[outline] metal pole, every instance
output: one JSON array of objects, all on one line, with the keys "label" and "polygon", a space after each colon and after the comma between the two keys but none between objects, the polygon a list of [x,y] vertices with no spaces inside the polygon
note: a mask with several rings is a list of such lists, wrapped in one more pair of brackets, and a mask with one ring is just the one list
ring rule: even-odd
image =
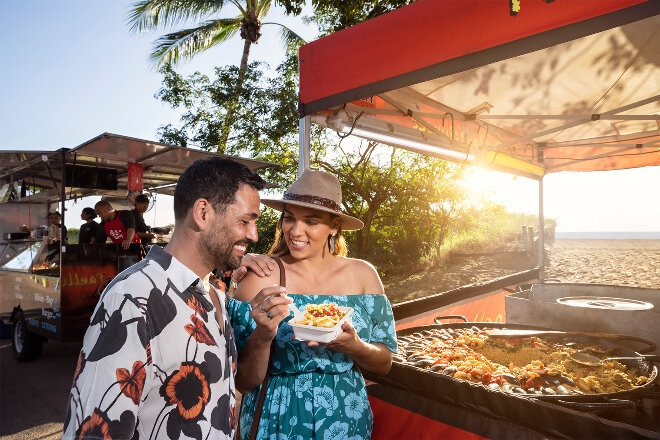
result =
[{"label": "metal pole", "polygon": [[544,212],[543,207],[544,203],[543,196],[543,176],[539,180],[539,229],[538,254],[539,276],[539,281],[542,283],[544,279],[544,266],[545,262],[544,249]]},{"label": "metal pole", "polygon": [[299,120],[299,158],[298,175],[300,176],[306,170],[310,168],[310,154],[311,120],[310,116],[305,116]]}]

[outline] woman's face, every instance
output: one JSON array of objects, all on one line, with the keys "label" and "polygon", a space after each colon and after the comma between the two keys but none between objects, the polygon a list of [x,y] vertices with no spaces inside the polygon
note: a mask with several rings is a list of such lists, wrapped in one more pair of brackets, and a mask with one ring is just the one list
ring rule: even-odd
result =
[{"label": "woman's face", "polygon": [[328,236],[337,231],[339,227],[339,218],[333,216],[329,213],[309,208],[292,205],[286,205],[283,214],[281,227],[285,241],[292,256],[296,258],[303,258],[327,251],[327,244]]}]

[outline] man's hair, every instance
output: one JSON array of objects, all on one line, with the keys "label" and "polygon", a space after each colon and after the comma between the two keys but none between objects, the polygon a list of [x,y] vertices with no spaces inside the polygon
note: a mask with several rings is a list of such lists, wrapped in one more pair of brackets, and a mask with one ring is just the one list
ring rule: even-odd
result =
[{"label": "man's hair", "polygon": [[227,205],[234,203],[236,194],[241,185],[247,185],[257,190],[261,190],[266,186],[266,182],[257,174],[251,171],[247,166],[232,160],[216,157],[197,160],[184,171],[179,178],[174,193],[174,212],[176,221],[184,219],[196,200],[202,198],[207,199],[218,212],[223,212]]},{"label": "man's hair", "polygon": [[149,197],[144,194],[138,194],[135,198],[135,202],[138,203],[144,203],[149,202]]},{"label": "man's hair", "polygon": [[112,205],[106,200],[101,200],[95,204],[95,209],[102,208],[107,208],[112,209]]}]

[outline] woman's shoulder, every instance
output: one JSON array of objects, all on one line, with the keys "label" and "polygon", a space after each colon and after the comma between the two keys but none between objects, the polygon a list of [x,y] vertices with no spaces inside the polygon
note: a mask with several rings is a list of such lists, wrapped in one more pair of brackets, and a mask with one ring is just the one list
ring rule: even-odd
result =
[{"label": "woman's shoulder", "polygon": [[363,286],[358,290],[364,293],[384,293],[384,289],[376,268],[369,261],[353,258],[346,258],[350,276],[356,286]]},{"label": "woman's shoulder", "polygon": [[345,260],[348,270],[361,271],[377,272],[373,264],[365,260],[354,258],[342,257]]}]

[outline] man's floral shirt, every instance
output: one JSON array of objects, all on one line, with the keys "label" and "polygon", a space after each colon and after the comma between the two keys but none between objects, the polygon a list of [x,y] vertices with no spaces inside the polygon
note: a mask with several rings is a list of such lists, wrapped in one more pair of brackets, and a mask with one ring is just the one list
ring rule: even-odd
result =
[{"label": "man's floral shirt", "polygon": [[233,332],[228,319],[225,305],[224,284],[213,277],[206,287],[217,291],[222,310],[216,311],[201,279],[180,262],[157,246],[152,246],[146,258],[118,275],[104,291],[93,315],[83,343],[72,385],[65,422],[64,438],[115,439],[208,439],[233,438],[235,429],[235,371],[237,355]]}]

